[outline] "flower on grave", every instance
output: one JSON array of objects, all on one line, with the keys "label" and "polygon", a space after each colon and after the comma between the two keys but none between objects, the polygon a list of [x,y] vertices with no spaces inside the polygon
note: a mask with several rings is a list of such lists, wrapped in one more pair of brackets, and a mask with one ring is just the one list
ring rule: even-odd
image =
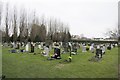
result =
[{"label": "flower on grave", "polygon": [[54,55],[51,54],[50,56],[52,57]]},{"label": "flower on grave", "polygon": [[70,56],[67,58],[72,59],[72,57]]}]

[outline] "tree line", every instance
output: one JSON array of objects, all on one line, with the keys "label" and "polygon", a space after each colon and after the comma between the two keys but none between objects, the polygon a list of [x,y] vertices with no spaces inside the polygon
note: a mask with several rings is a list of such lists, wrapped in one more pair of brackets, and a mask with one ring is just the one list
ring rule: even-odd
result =
[{"label": "tree line", "polygon": [[[52,18],[52,17],[48,19],[45,19],[45,18],[43,15],[40,19],[38,15],[37,16],[35,11],[34,11],[29,14],[28,14],[29,12],[24,8],[18,9],[14,6],[12,9],[8,3],[7,2],[6,6],[4,6],[0,4],[0,23],[1,27],[3,27],[5,28],[1,30],[2,32],[2,41],[5,42],[18,42],[16,41],[23,42],[44,42],[48,41],[57,42],[61,41],[62,42],[70,41],[71,37],[70,30],[69,31],[69,26],[66,24],[65,24],[59,20],[55,18]],[[4,20],[4,25],[5,26],[1,25],[1,20],[2,22]],[[3,17],[2,17],[2,13],[4,13],[4,17]],[[1,10],[4,8],[6,10]],[[5,19],[1,19],[3,18]]]},{"label": "tree line", "polygon": [[[2,2],[0,2],[0,37],[2,37],[2,41],[5,42],[18,42],[16,41],[23,42],[47,42],[45,41],[52,42],[56,42],[60,41],[63,42],[67,42],[71,40],[71,36],[69,28],[69,25],[68,25],[64,23],[58,19],[52,17],[48,18],[43,17],[45,16],[40,16],[36,14],[36,11],[28,12],[25,8],[21,7],[21,9],[16,8],[16,6],[11,7],[8,2],[4,6]],[[111,38],[120,39],[119,29],[114,29],[116,30],[110,30],[105,32],[105,35],[109,36]],[[2,32],[2,36],[1,34]]]}]

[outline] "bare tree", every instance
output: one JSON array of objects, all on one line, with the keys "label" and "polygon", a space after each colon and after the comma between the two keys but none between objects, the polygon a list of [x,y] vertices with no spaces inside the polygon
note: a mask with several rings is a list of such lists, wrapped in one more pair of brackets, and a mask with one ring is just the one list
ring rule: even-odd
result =
[{"label": "bare tree", "polygon": [[20,38],[20,42],[23,42],[25,39],[25,37],[27,41],[28,35],[28,30],[27,25],[28,27],[27,18],[27,14],[25,10],[26,9],[22,9],[21,11],[20,18],[20,27],[19,25],[20,32],[19,36]]},{"label": "bare tree", "polygon": [[43,24],[41,24],[40,29],[41,27],[40,33],[41,31],[41,41],[45,41],[46,39],[46,26]]},{"label": "bare tree", "polygon": [[56,41],[57,43],[58,39],[58,23],[56,18],[53,22],[53,27],[52,25],[53,33],[53,41]]},{"label": "bare tree", "polygon": [[64,23],[59,20],[51,18],[49,21],[48,30],[48,36],[46,37],[50,37],[51,35],[51,39],[54,41],[58,41],[56,42],[61,41],[63,41],[68,40],[69,42],[68,38],[69,39],[67,36],[68,33],[70,37],[69,29],[68,26],[64,24]]},{"label": "bare tree", "polygon": [[9,22],[8,15],[9,15],[8,12],[8,7],[9,7],[7,2],[6,7],[6,16],[5,21],[6,29],[5,38],[5,42],[8,42],[9,34],[8,30],[9,31],[8,27],[9,29],[9,25],[8,22],[9,24],[8,20]]},{"label": "bare tree", "polygon": [[0,24],[1,26],[2,14],[2,2],[0,2]]},{"label": "bare tree", "polygon": [[120,26],[118,24],[118,41],[120,41]]},{"label": "bare tree", "polygon": [[14,9],[14,13],[13,16],[14,14],[13,23],[14,28],[13,33],[13,39],[15,43],[17,40],[17,31],[18,33],[17,24],[17,12],[15,7]]},{"label": "bare tree", "polygon": [[30,35],[30,38],[32,42],[34,41],[36,36],[37,26],[34,24],[33,23]]},{"label": "bare tree", "polygon": [[32,18],[33,16],[31,24],[30,36],[30,40],[33,42],[35,40],[36,34],[36,30],[37,30],[35,22],[36,22],[35,18],[36,19],[35,15],[36,17],[35,11],[31,14],[33,14]]},{"label": "bare tree", "polygon": [[50,18],[48,25],[48,36],[47,36],[49,40],[52,40],[53,38],[53,30],[52,25],[53,27],[52,23],[52,19]]},{"label": "bare tree", "polygon": [[110,30],[105,33],[105,35],[109,36],[109,38],[116,39],[118,39],[119,35],[118,30],[119,29],[115,28],[111,30]]}]

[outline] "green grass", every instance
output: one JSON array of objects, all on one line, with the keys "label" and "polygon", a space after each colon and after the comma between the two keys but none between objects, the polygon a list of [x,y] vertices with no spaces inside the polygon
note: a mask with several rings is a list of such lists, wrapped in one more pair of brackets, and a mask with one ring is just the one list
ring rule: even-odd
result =
[{"label": "green grass", "polygon": [[[58,63],[61,62],[68,58],[69,54],[62,54],[62,59],[60,60],[54,60],[48,61],[46,57],[41,56],[41,54],[34,55],[32,54],[23,53],[17,54],[11,54],[7,51],[11,48],[3,48],[2,57],[3,58],[2,69],[3,75],[6,75],[7,78],[117,78],[118,76],[118,48],[115,48],[110,51],[107,50],[106,54],[104,55],[102,60],[98,62],[91,62],[87,60],[94,56],[94,54],[90,52],[82,53],[81,50],[82,49],[78,50],[79,54],[77,55],[72,56],[72,58],[73,58],[71,63]],[[36,53],[40,53],[40,50],[36,49]],[[51,53],[53,52],[52,50]]]}]

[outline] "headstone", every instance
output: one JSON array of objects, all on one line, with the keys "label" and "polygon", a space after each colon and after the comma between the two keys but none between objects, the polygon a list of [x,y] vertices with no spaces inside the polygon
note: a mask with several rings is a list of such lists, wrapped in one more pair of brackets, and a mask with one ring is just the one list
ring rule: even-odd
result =
[{"label": "headstone", "polygon": [[72,44],[70,42],[68,43],[71,48],[72,48]]},{"label": "headstone", "polygon": [[79,49],[80,48],[80,44],[78,44]]},{"label": "headstone", "polygon": [[13,48],[13,43],[11,41],[10,45],[11,43],[11,48]]},{"label": "headstone", "polygon": [[86,46],[86,51],[89,51],[89,45]]},{"label": "headstone", "polygon": [[47,45],[44,50],[45,51],[45,55],[43,56],[48,56],[49,54],[49,47]]},{"label": "headstone", "polygon": [[86,45],[84,43],[82,46],[82,52],[86,52]]},{"label": "headstone", "polygon": [[51,51],[52,50],[52,46],[50,44],[49,46],[49,51]]},{"label": "headstone", "polygon": [[13,47],[15,50],[16,47],[15,42],[13,42]]},{"label": "headstone", "polygon": [[31,43],[31,53],[35,52],[34,51],[34,45],[35,47],[34,43]]},{"label": "headstone", "polygon": [[112,44],[114,49],[115,45],[115,44]]},{"label": "headstone", "polygon": [[90,49],[91,52],[94,53],[94,44],[91,44]]},{"label": "headstone", "polygon": [[25,47],[26,52],[30,51],[29,50],[29,44],[27,43]]},{"label": "headstone", "polygon": [[44,51],[46,47],[44,43],[43,45],[43,49]]},{"label": "headstone", "polygon": [[102,58],[102,50],[98,44],[97,46],[96,53],[95,57],[100,58]]},{"label": "headstone", "polygon": [[4,46],[7,47],[8,47],[8,45],[5,41]]},{"label": "headstone", "polygon": [[63,45],[62,41],[61,43],[60,41],[60,47],[64,46]]},{"label": "headstone", "polygon": [[69,46],[70,45],[66,42],[63,42],[62,46],[63,45],[64,52],[69,52],[68,48]]},{"label": "headstone", "polygon": [[38,48],[41,49],[42,49],[41,45],[39,43]]},{"label": "headstone", "polygon": [[116,43],[115,46],[116,47],[119,45]]},{"label": "headstone", "polygon": [[50,57],[52,58],[59,59],[61,59],[60,53],[60,49],[59,45],[55,45],[57,46],[54,46],[54,55]]},{"label": "headstone", "polygon": [[102,54],[105,54],[106,48],[104,44],[102,47]]},{"label": "headstone", "polygon": [[75,42],[72,47],[72,54],[76,53],[77,55],[77,44]]},{"label": "headstone", "polygon": [[19,49],[20,47],[19,42],[17,42],[16,45],[16,49]]},{"label": "headstone", "polygon": [[111,44],[111,48],[113,48],[113,44]]},{"label": "headstone", "polygon": [[111,45],[108,45],[107,49],[110,50],[111,50]]},{"label": "headstone", "polygon": [[26,46],[25,45],[23,41],[22,43],[22,47]]},{"label": "headstone", "polygon": [[97,49],[100,49],[100,45],[97,45]]}]

